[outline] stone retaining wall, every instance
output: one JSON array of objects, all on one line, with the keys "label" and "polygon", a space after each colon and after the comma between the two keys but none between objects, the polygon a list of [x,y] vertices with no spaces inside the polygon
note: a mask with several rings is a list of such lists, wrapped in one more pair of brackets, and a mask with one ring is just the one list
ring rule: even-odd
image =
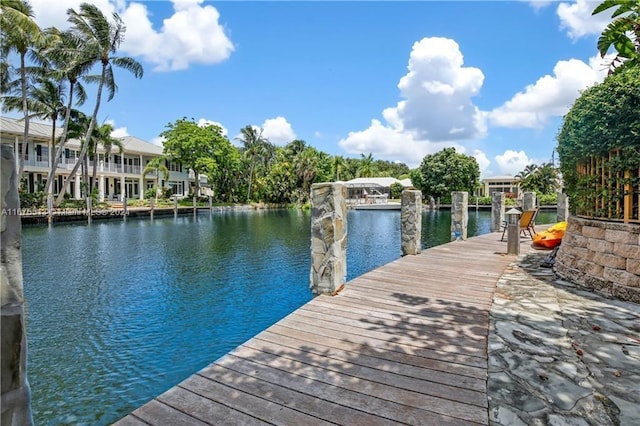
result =
[{"label": "stone retaining wall", "polygon": [[567,229],[556,258],[555,271],[559,276],[583,287],[610,295],[618,299],[640,303],[640,225],[584,219],[572,216],[568,220]]}]

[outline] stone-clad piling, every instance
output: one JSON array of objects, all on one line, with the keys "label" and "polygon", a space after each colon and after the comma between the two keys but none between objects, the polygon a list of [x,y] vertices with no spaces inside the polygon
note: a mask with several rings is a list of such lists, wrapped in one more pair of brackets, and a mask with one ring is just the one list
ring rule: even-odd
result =
[{"label": "stone-clad piling", "polygon": [[346,188],[343,184],[335,183],[318,183],[311,186],[311,206],[312,210],[311,225],[311,255],[310,286],[313,294],[333,294],[341,289],[346,281],[347,212],[346,205]]},{"label": "stone-clad piling", "polygon": [[401,250],[402,256],[419,254],[421,250],[422,211],[422,195],[420,190],[403,190],[401,197]]},{"label": "stone-clad piling", "polygon": [[497,231],[501,229],[505,220],[505,194],[502,192],[494,192],[492,195],[491,223],[491,231],[493,232]]},{"label": "stone-clad piling", "polygon": [[558,191],[557,196],[557,222],[567,221],[569,217],[569,200],[568,195]]},{"label": "stone-clad piling", "polygon": [[531,210],[535,210],[537,208],[536,201],[536,193],[534,192],[524,192],[523,195],[523,206],[522,204],[523,211]]},{"label": "stone-clad piling", "polygon": [[0,334],[2,338],[0,357],[1,398],[0,403],[2,409],[0,424],[7,425],[31,425],[30,394],[26,374],[26,334],[23,307],[24,303],[22,273],[20,204],[18,194],[18,182],[15,159],[12,145],[1,144],[0,209],[0,263],[1,317]]},{"label": "stone-clad piling", "polygon": [[468,213],[468,193],[463,191],[456,192],[452,192],[451,217],[451,241],[467,240]]}]

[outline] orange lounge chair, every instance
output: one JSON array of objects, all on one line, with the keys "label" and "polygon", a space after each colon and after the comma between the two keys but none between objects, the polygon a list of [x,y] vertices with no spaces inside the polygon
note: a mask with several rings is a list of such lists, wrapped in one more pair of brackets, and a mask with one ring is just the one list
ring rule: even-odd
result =
[{"label": "orange lounge chair", "polygon": [[[526,236],[528,232],[530,239],[533,239],[533,235],[536,231],[535,230],[535,220],[538,212],[537,208],[536,210],[529,210],[522,212],[520,218],[519,229],[521,234]],[[506,233],[507,227],[506,221],[503,225],[503,232],[501,237],[501,241],[504,241],[504,237]]]}]

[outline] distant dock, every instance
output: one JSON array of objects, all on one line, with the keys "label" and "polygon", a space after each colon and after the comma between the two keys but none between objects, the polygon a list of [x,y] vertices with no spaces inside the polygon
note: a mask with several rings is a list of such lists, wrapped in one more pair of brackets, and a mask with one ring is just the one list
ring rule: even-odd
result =
[{"label": "distant dock", "polygon": [[514,256],[505,256],[506,244],[500,242],[500,233],[492,233],[460,242],[454,242],[428,249],[416,256],[406,256],[367,273],[347,283],[345,289],[337,296],[319,296],[218,360],[118,421],[116,425],[233,424],[320,424],[373,425],[398,423],[428,425],[488,424],[487,377],[487,342],[490,308],[497,281]]}]

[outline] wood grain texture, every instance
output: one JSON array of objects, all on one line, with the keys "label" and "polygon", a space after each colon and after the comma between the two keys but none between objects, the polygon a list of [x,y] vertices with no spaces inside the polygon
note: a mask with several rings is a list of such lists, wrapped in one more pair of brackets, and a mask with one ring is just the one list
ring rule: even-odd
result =
[{"label": "wood grain texture", "polygon": [[347,283],[344,290],[337,296],[319,296],[204,369],[121,420],[118,425],[217,424],[310,424],[382,425],[389,424],[445,425],[488,424],[486,385],[487,367],[487,339],[490,307],[497,280],[514,257],[506,256],[506,244],[499,241],[499,233],[492,233],[462,242],[454,242],[425,250],[421,254],[402,258],[367,273]]}]

